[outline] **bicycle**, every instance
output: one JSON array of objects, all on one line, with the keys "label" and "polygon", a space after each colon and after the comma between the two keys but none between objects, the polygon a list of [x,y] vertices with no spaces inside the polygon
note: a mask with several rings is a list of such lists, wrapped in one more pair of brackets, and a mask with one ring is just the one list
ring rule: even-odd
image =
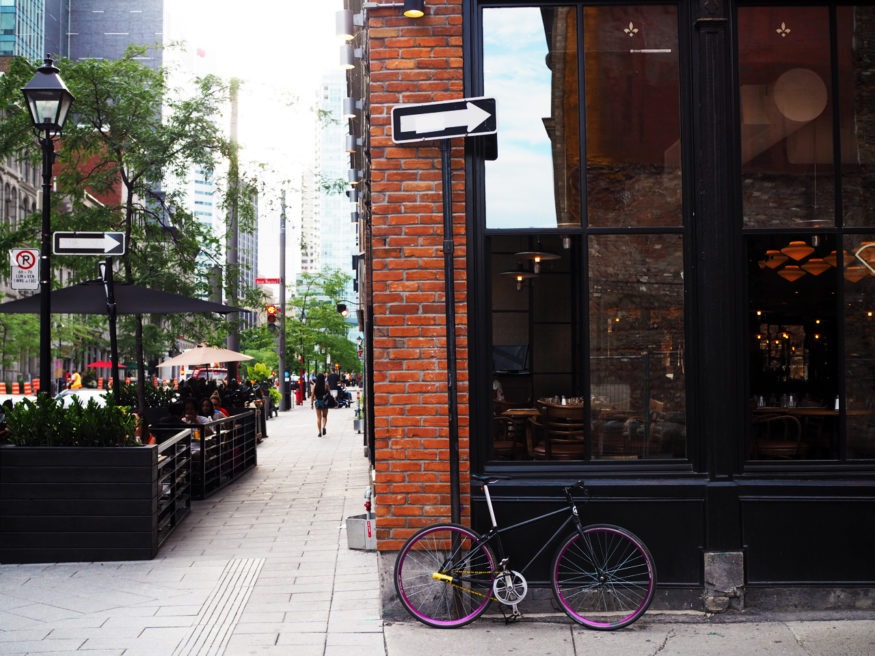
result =
[{"label": "bicycle", "polygon": [[[438,628],[454,628],[468,624],[483,614],[494,599],[511,608],[511,615],[504,618],[509,622],[522,618],[518,605],[528,592],[528,584],[523,574],[570,525],[575,529],[559,543],[552,560],[550,579],[554,597],[566,614],[577,623],[596,630],[614,630],[630,625],[646,613],[655,592],[656,572],[653,558],[643,541],[625,528],[608,524],[583,525],[572,493],[577,487],[589,496],[581,480],[575,486],[563,487],[567,503],[560,508],[502,528],[498,527],[488,487],[500,478],[472,475],[472,479],[482,484],[492,527],[484,536],[457,523],[442,523],[423,528],[408,539],[397,557],[394,573],[395,588],[401,603],[414,618],[427,625]],[[509,558],[505,554],[501,539],[502,533],[567,512],[568,516],[520,571],[509,569]]]}]

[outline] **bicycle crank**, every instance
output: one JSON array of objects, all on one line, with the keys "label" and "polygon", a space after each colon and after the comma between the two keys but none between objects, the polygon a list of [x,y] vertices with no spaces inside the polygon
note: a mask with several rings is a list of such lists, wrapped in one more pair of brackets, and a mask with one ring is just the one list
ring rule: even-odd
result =
[{"label": "bicycle crank", "polygon": [[520,572],[512,570],[505,570],[497,575],[493,583],[493,593],[495,598],[503,604],[514,606],[524,599],[527,593],[527,582],[524,576]]}]

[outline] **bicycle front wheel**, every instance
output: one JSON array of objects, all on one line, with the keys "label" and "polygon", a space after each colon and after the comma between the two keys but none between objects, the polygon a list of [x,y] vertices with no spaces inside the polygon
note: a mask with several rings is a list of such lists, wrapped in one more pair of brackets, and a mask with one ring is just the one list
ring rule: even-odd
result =
[{"label": "bicycle front wheel", "polygon": [[573,620],[592,629],[613,630],[632,624],[648,609],[655,591],[656,571],[652,557],[646,546],[637,536],[622,528],[610,525],[592,525],[568,537],[556,552],[551,569],[553,590],[558,603]]},{"label": "bicycle front wheel", "polygon": [[399,553],[395,565],[394,579],[396,591],[401,602],[414,618],[430,626],[440,628],[454,628],[470,623],[484,612],[490,603],[496,561],[491,549],[485,544],[480,544],[480,536],[471,530],[457,524],[440,524],[422,529],[410,538]]}]

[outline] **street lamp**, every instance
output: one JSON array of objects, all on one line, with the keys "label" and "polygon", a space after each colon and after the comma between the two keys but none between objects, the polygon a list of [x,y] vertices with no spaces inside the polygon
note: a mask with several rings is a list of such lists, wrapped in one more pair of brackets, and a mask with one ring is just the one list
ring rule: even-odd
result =
[{"label": "street lamp", "polygon": [[40,394],[51,394],[52,377],[51,364],[51,327],[50,323],[51,311],[51,277],[50,256],[52,239],[50,218],[52,173],[54,160],[54,139],[60,134],[74,99],[62,80],[52,58],[47,56],[42,67],[38,68],[34,76],[22,90],[42,149],[42,212],[40,270]]}]

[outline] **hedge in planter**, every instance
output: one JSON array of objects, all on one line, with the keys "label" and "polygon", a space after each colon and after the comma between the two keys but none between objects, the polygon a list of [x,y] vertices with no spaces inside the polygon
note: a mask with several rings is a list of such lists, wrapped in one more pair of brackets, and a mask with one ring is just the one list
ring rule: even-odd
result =
[{"label": "hedge in planter", "polygon": [[36,402],[23,401],[8,412],[7,446],[0,448],[0,562],[55,562],[148,559],[154,556],[159,546],[158,513],[158,475],[159,447],[139,446],[135,438],[136,418],[127,408],[115,406],[110,399],[103,408],[92,401],[84,406],[77,402],[66,408],[51,398],[40,396]]}]

